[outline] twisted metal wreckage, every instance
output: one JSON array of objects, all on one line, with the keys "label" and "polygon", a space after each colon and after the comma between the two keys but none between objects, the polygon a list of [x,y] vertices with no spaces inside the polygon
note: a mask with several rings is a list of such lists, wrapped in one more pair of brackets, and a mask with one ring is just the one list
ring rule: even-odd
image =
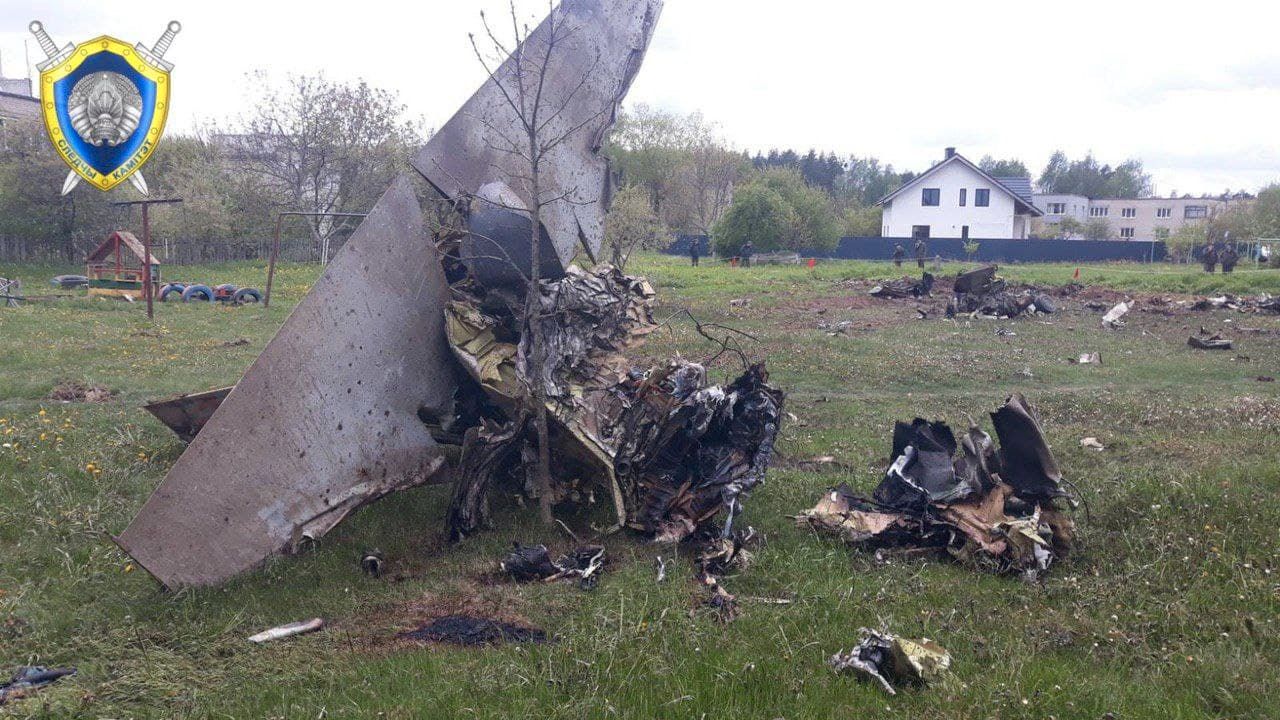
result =
[{"label": "twisted metal wreckage", "polygon": [[[725,537],[741,497],[764,478],[782,414],[783,394],[769,386],[763,365],[752,366],[727,388],[710,384],[704,366],[679,360],[645,372],[632,367],[625,356],[654,329],[652,287],[605,265],[588,271],[569,264],[581,249],[594,262],[602,242],[611,178],[600,148],[644,56],[661,9],[662,0],[563,0],[412,160],[414,169],[461,214],[461,229],[428,232],[409,176],[394,181],[245,375],[221,403],[117,542],[167,588],[215,585],[324,534],[354,510],[389,493],[430,482],[455,482],[448,529],[458,538],[485,522],[488,495],[497,483],[520,482],[530,451],[529,434],[516,411],[522,384],[541,383],[546,392],[558,499],[573,499],[603,491],[614,505],[616,524],[677,541],[724,513]],[[548,133],[562,139],[542,159],[541,190],[559,201],[544,205],[517,188],[530,171],[517,154],[499,150],[500,140],[523,133],[502,85],[523,72],[516,63],[526,50],[544,48],[559,26],[574,28],[556,39],[556,66],[544,67]],[[530,211],[535,201],[543,224],[539,312],[522,321],[524,277],[532,267]],[[547,350],[540,377],[531,377],[529,334],[537,332]],[[458,466],[451,468],[447,443],[462,444]]]},{"label": "twisted metal wreckage", "polygon": [[871,497],[858,496],[846,484],[828,491],[815,506],[797,516],[797,522],[835,535],[856,546],[872,547],[891,554],[940,553],[981,569],[1034,578],[1071,551],[1075,538],[1074,519],[1056,503],[1076,505],[1041,429],[1039,418],[1024,396],[1016,394],[990,415],[1000,446],[974,423],[958,440],[947,424],[919,419],[895,424],[891,464]]}]

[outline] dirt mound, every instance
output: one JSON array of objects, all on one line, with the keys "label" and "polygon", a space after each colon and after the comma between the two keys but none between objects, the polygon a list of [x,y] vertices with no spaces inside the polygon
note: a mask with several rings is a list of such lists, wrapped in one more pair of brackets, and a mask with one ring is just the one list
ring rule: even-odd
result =
[{"label": "dirt mound", "polygon": [[49,399],[62,402],[77,402],[102,403],[110,401],[114,394],[104,386],[90,385],[77,381],[67,381],[58,383],[49,394]]}]

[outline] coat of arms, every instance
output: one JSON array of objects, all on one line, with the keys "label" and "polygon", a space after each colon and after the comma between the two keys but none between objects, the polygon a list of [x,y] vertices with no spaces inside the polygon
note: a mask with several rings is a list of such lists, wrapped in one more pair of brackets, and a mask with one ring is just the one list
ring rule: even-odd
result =
[{"label": "coat of arms", "polygon": [[37,20],[29,25],[48,59],[39,64],[42,115],[51,143],[71,169],[61,192],[65,195],[83,180],[105,191],[128,179],[144,195],[149,192],[139,169],[153,153],[161,137],[169,109],[171,63],[162,59],[182,25],[172,21],[151,49],[139,43],[134,46],[104,35],[75,46],[68,44],[60,50]]}]

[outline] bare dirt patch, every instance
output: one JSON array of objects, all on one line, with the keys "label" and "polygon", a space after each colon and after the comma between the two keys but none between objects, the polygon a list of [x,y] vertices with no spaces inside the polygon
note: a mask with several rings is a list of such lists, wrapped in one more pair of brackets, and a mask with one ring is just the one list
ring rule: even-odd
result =
[{"label": "bare dirt patch", "polygon": [[113,393],[107,387],[92,385],[77,381],[65,381],[57,384],[49,394],[49,399],[61,402],[105,403],[112,399]]}]

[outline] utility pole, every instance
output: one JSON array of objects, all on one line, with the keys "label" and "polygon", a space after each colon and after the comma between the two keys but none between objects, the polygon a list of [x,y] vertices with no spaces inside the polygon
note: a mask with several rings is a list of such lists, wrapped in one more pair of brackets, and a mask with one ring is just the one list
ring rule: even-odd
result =
[{"label": "utility pole", "polygon": [[149,227],[149,206],[156,204],[175,204],[184,202],[182,198],[173,198],[169,199],[148,199],[112,202],[112,206],[127,206],[142,205],[144,259],[144,291],[146,298],[148,320],[154,321],[153,301],[154,291],[152,284],[152,261]]}]

